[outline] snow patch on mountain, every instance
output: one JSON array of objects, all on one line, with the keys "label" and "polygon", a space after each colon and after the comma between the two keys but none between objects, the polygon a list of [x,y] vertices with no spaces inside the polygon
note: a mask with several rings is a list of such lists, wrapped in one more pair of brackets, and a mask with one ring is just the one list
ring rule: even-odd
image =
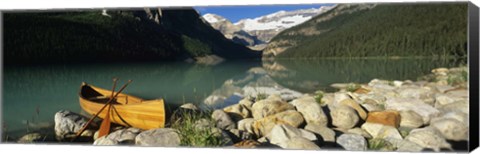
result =
[{"label": "snow patch on mountain", "polygon": [[289,28],[302,23],[321,13],[325,12],[334,7],[332,6],[323,6],[319,8],[306,9],[291,11],[280,11],[270,14],[252,19],[251,18],[245,19],[238,21],[235,25],[242,27],[242,29],[246,31],[263,30],[272,30],[274,29],[278,31],[284,29]]},{"label": "snow patch on mountain", "polygon": [[215,14],[206,13],[208,14],[206,14],[202,16],[206,21],[210,23],[214,23],[223,21],[227,20],[223,17]]}]

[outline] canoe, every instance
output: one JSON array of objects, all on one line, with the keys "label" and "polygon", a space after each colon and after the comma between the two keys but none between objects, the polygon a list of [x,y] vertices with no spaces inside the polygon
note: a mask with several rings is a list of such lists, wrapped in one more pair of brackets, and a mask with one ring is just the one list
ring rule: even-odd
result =
[{"label": "canoe", "polygon": [[[113,107],[110,113],[110,120],[114,123],[126,126],[138,128],[146,130],[156,128],[163,128],[165,124],[165,116],[164,99],[144,100],[140,98],[122,93],[119,93],[115,101],[112,102]],[[80,106],[88,113],[92,115],[96,114],[108,101],[112,93],[112,91],[93,86],[83,82],[81,86],[79,94],[79,98]],[[103,119],[107,114],[107,109],[105,109],[97,116]]]}]

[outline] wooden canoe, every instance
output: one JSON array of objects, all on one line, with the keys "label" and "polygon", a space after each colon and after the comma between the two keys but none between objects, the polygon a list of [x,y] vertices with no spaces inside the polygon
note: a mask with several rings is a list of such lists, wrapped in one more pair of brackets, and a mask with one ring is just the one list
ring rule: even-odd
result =
[{"label": "wooden canoe", "polygon": [[[120,125],[129,126],[146,130],[156,128],[163,128],[165,124],[165,114],[164,101],[163,99],[149,100],[144,100],[140,98],[122,93],[120,93],[117,97],[115,101],[112,102],[113,107],[110,113],[110,120],[115,123]],[[93,115],[97,113],[105,104],[109,99],[112,93],[112,91],[93,86],[83,82],[80,89],[79,97],[80,107],[88,113]],[[103,119],[107,115],[107,111],[105,108],[98,116]]]}]

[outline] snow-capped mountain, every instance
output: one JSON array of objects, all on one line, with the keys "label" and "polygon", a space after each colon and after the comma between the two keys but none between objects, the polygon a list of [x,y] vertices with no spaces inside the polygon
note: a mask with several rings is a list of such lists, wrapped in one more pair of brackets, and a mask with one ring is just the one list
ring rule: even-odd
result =
[{"label": "snow-capped mountain", "polygon": [[208,23],[215,23],[224,21],[228,20],[223,17],[215,14],[208,13],[202,16]]},{"label": "snow-capped mountain", "polygon": [[249,19],[243,19],[234,24],[246,31],[265,30],[271,30],[273,29],[279,31],[297,25],[306,21],[319,14],[328,10],[333,6],[323,6],[319,8],[306,9],[291,11],[280,11],[270,14],[252,19],[248,18]]},{"label": "snow-capped mountain", "polygon": [[[233,24],[232,22],[225,18],[221,16],[214,14],[210,14],[210,13],[203,15],[203,19],[210,23],[210,25],[224,34],[228,38],[234,40],[236,34],[242,34],[242,37],[237,37],[236,39],[237,41],[242,38],[247,38],[259,40],[257,41],[248,40],[248,47],[257,46],[256,50],[257,49],[262,49],[265,43],[266,43],[276,35],[285,29],[289,28],[302,23],[308,20],[317,15],[325,12],[336,6],[322,6],[319,8],[303,9],[299,10],[289,11],[280,11],[270,14],[258,17],[251,19],[252,18],[243,19]],[[247,37],[244,36],[247,34],[251,35]],[[257,42],[253,44],[252,42]]]}]

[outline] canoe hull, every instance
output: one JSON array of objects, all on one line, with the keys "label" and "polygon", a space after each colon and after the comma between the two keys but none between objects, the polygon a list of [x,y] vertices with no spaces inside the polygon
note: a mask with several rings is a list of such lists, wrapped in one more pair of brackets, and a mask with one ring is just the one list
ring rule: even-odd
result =
[{"label": "canoe hull", "polygon": [[[164,103],[163,99],[151,100],[144,100],[137,97],[132,96],[124,94],[118,94],[124,98],[118,97],[116,105],[114,103],[110,113],[110,120],[115,123],[120,125],[129,126],[146,130],[156,128],[163,128],[165,124],[165,116]],[[87,98],[82,94],[82,89],[81,91],[79,99],[82,109],[88,113],[93,115],[97,113],[106,104],[97,102]],[[111,91],[85,84],[81,86],[88,86],[106,97],[111,97]],[[107,114],[107,109],[105,109],[97,116],[103,119]]]}]

